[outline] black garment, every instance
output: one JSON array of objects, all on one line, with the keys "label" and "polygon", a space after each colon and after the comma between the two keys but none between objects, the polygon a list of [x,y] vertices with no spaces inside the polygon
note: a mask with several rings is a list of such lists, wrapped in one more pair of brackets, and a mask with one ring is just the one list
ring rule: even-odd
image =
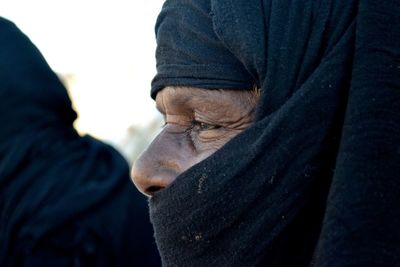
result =
[{"label": "black garment", "polygon": [[159,257],[152,236],[152,229],[148,218],[146,201],[142,198],[129,179],[129,169],[125,160],[111,147],[88,136],[82,137],[77,134],[72,126],[76,116],[64,87],[49,67],[40,53],[23,33],[12,23],[0,17],[0,195],[0,266],[58,266],[160,266]]},{"label": "black garment", "polygon": [[226,88],[235,89],[248,89],[256,86],[261,89],[261,98],[255,123],[210,157],[182,174],[167,188],[156,194],[150,201],[151,217],[155,230],[155,237],[165,266],[359,266],[400,266],[400,135],[400,3],[395,0],[376,1],[368,0],[350,1],[318,0],[266,0],[260,1],[166,0],[157,23],[157,74],[153,81],[152,98],[162,87],[174,85],[194,86],[210,89]]}]

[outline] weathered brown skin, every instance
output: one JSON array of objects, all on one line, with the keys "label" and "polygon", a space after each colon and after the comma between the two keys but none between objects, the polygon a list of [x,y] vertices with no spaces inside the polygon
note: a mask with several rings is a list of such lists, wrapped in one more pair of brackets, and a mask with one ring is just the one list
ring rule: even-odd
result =
[{"label": "weathered brown skin", "polygon": [[131,173],[133,181],[138,189],[147,196],[152,196],[158,191],[168,186],[177,176],[197,163],[203,160],[215,152],[231,139],[249,126],[252,122],[259,96],[256,90],[211,90],[189,87],[166,87],[157,94],[156,101],[157,109],[164,115],[165,125],[160,133],[143,153],[135,163]]}]

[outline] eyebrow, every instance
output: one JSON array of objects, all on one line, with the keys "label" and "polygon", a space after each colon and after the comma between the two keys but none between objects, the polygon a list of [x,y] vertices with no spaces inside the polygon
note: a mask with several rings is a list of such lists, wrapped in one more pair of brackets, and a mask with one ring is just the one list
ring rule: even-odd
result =
[{"label": "eyebrow", "polygon": [[[187,105],[193,97],[192,95],[182,94],[181,95],[168,98],[166,101],[167,101],[169,105],[174,106],[187,106]],[[161,114],[166,115],[167,112],[166,112],[164,103],[161,103],[164,105],[159,105],[159,102],[156,101],[156,108]],[[163,100],[165,100],[164,98]]]}]

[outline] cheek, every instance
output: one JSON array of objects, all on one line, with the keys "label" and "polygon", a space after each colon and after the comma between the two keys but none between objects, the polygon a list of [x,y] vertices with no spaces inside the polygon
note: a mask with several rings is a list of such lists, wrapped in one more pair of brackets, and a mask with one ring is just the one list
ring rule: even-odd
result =
[{"label": "cheek", "polygon": [[198,154],[204,154],[208,156],[215,152],[219,149],[234,137],[241,132],[240,131],[231,129],[221,128],[222,129],[209,130],[191,134],[192,139],[195,147]]},{"label": "cheek", "polygon": [[147,149],[136,162],[132,171],[132,176],[135,183],[140,190],[149,194],[149,188],[165,188],[176,179],[176,177],[194,165],[207,158],[216,151],[237,134],[235,131],[222,130],[204,131],[200,132],[188,131],[183,127],[175,125],[167,125],[159,135],[154,140]]}]

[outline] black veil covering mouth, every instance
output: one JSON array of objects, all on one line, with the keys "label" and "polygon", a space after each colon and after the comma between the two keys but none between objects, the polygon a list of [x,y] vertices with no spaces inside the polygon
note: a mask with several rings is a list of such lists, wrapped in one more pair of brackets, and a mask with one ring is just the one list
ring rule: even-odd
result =
[{"label": "black veil covering mouth", "polygon": [[[223,84],[232,89],[247,89],[252,83],[261,87],[261,97],[255,123],[210,157],[183,173],[167,188],[156,194],[150,201],[150,214],[163,264],[168,266],[398,266],[400,261],[400,235],[398,229],[400,210],[395,208],[400,204],[400,182],[399,178],[400,158],[398,147],[400,143],[400,45],[400,6],[396,0],[376,2],[368,0],[351,1],[315,0],[294,1],[270,0],[258,1],[166,0],[157,23],[157,74],[153,81],[152,97],[165,86],[180,85],[217,89]],[[225,70],[213,71],[218,63],[229,63]],[[185,65],[193,72],[192,77],[182,70]],[[232,79],[232,69],[241,74]]]},{"label": "black veil covering mouth", "polygon": [[148,220],[147,203],[130,181],[128,165],[119,153],[109,146],[89,136],[80,137],[71,125],[76,117],[66,90],[38,50],[22,32],[10,21],[0,18],[0,266],[160,266],[158,253],[153,241],[151,224]]}]

